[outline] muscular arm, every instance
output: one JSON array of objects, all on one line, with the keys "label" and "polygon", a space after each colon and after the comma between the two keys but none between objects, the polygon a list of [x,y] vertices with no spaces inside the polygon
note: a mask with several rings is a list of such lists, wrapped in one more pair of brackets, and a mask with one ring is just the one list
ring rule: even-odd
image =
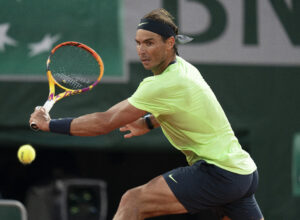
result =
[{"label": "muscular arm", "polygon": [[[81,116],[77,118],[73,119],[70,129],[70,133],[75,136],[94,136],[108,133],[113,130],[135,121],[142,117],[146,112],[142,110],[138,109],[133,106],[126,100],[124,100],[104,112],[98,112]],[[37,108],[31,116],[29,123],[35,122],[40,129],[44,131],[49,131],[49,127],[50,117],[43,108]]]},{"label": "muscular arm", "polygon": [[113,130],[132,122],[137,120],[145,114],[146,112],[142,110],[138,109],[133,106],[126,100],[125,100],[117,104],[112,107],[105,112],[100,112],[84,115],[80,117],[74,119],[71,124],[71,134],[75,136],[93,136],[100,135],[108,133]]}]

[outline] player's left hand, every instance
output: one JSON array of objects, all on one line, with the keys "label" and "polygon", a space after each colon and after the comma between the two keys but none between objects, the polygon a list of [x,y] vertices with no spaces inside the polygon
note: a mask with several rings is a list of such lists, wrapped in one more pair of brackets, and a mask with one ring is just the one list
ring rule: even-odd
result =
[{"label": "player's left hand", "polygon": [[35,110],[31,115],[29,122],[29,124],[32,124],[34,122],[40,130],[47,131],[49,131],[49,123],[51,119],[50,116],[43,107],[39,106],[38,105],[35,109]]}]

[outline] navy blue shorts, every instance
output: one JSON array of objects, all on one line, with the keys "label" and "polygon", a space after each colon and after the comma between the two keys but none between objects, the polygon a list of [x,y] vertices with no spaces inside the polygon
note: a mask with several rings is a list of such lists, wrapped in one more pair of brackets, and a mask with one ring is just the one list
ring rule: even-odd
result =
[{"label": "navy blue shorts", "polygon": [[255,199],[254,193],[258,185],[258,172],[256,171],[248,175],[240,175],[225,170],[201,160],[192,165],[193,166],[180,167],[163,174],[163,176],[173,193],[189,213],[196,213],[204,209],[213,209],[219,213],[223,214],[233,220],[259,220],[263,218],[261,211]]}]

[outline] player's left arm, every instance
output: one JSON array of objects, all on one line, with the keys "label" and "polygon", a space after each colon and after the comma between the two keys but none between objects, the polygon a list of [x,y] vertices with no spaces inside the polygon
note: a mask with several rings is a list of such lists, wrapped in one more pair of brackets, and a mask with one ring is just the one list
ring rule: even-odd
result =
[{"label": "player's left arm", "polygon": [[99,135],[106,134],[112,131],[125,125],[133,122],[137,120],[147,113],[146,112],[137,108],[132,105],[126,100],[120,102],[104,112],[98,112],[81,116],[72,120],[70,131],[70,134],[77,136],[94,136]]},{"label": "player's left arm", "polygon": [[[147,113],[146,112],[137,108],[132,105],[126,100],[124,100],[104,112],[97,112],[80,116],[80,117],[73,119],[70,126],[70,134],[74,136],[95,136],[109,133],[111,131],[121,127],[137,120]],[[50,117],[43,107],[37,107],[31,115],[30,122],[35,121],[39,128],[44,131],[50,131],[49,127],[50,121]]]}]

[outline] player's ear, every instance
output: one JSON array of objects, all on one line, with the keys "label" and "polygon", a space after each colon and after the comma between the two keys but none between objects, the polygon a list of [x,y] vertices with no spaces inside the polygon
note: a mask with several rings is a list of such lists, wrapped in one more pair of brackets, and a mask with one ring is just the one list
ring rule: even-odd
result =
[{"label": "player's ear", "polygon": [[168,49],[173,49],[173,48],[175,44],[175,38],[172,36],[167,39],[167,43]]}]

